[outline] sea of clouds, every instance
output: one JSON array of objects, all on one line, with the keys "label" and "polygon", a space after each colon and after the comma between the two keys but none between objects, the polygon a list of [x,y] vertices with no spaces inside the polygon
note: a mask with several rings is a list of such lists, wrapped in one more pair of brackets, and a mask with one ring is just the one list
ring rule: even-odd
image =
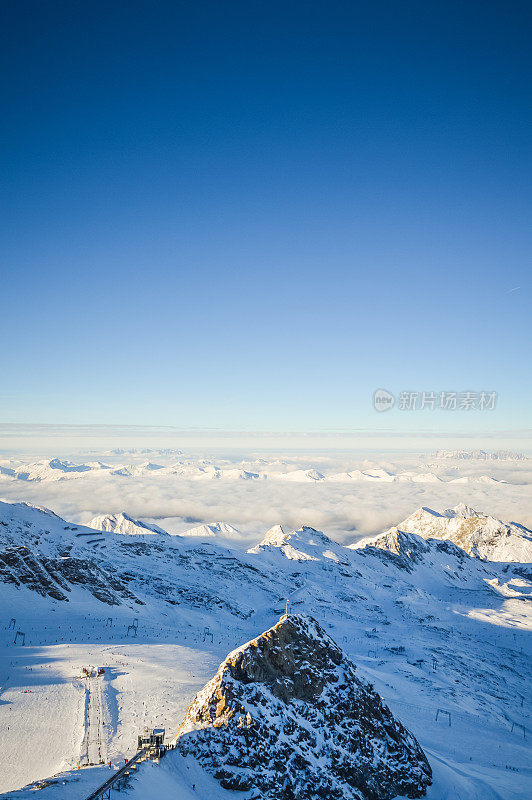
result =
[{"label": "sea of clouds", "polygon": [[[64,479],[25,481],[4,475],[0,477],[0,498],[9,502],[25,501],[45,506],[68,520],[86,524],[96,514],[125,512],[135,518],[154,522],[172,533],[181,533],[201,523],[227,522],[242,532],[241,546],[256,543],[271,526],[278,523],[294,528],[306,525],[322,530],[338,541],[346,544],[394,526],[422,505],[440,511],[462,502],[479,511],[532,527],[532,459],[500,460],[437,458],[429,452],[373,452],[369,455],[341,450],[294,452],[215,452],[191,453],[160,449],[147,452],[140,449],[114,452],[108,449],[72,452],[67,455],[76,465],[100,460],[115,467],[127,465],[138,470],[133,476],[113,476],[108,472],[88,472]],[[435,475],[441,481],[418,483],[406,480],[384,481],[329,481],[334,474],[356,470],[368,471],[377,468],[392,474]],[[178,463],[219,468],[222,477],[214,479],[165,474],[164,470],[142,469],[147,461],[166,467]],[[55,456],[9,454],[4,451],[0,465],[31,464]],[[325,480],[293,481],[281,477],[301,470],[315,470],[325,476]],[[241,469],[261,474],[260,480],[224,479],[224,470]],[[455,478],[468,478],[470,483],[451,483]],[[477,482],[486,477],[494,482]]]}]

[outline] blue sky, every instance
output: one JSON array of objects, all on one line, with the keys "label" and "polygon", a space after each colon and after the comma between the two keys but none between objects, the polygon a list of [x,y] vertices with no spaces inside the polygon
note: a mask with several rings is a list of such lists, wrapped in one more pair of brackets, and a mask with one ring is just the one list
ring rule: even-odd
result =
[{"label": "blue sky", "polygon": [[[65,4],[28,2],[4,9],[2,61],[9,78],[3,88],[2,313],[0,420],[19,423],[126,424],[270,430],[387,428],[491,431],[530,427],[531,376],[530,159],[531,10],[528,3],[150,2]],[[370,398],[378,386],[393,391],[496,390],[500,399],[495,412],[373,412]]]}]

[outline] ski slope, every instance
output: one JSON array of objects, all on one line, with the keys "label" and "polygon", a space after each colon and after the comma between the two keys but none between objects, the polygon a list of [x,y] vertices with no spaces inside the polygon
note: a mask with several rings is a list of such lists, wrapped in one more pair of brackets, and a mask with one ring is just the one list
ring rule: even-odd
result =
[{"label": "ski slope", "polygon": [[[145,726],[164,727],[171,739],[193,697],[215,673],[227,653],[271,626],[286,607],[311,614],[320,622],[419,741],[434,768],[435,781],[428,794],[429,800],[484,798],[525,800],[532,777],[530,766],[531,694],[530,595],[532,587],[524,565],[493,564],[468,555],[452,543],[405,533],[377,546],[349,549],[310,528],[271,531],[250,553],[236,552],[210,541],[196,542],[169,537],[105,534],[105,547],[94,550],[84,529],[39,510],[21,506],[4,508],[0,535],[6,537],[5,552],[18,552],[8,573],[28,583],[0,583],[0,793],[15,798],[35,797],[33,790],[21,787],[58,775],[39,797],[81,800],[109,776],[108,766],[81,767],[82,761],[111,761],[113,769],[135,752],[138,732]],[[221,797],[224,793],[188,759],[186,765],[171,753],[157,765],[143,764],[130,782],[130,797],[144,797],[147,776],[162,798],[195,792],[195,797]],[[106,668],[90,704],[81,668],[90,665]],[[102,595],[98,580],[103,571],[128,588]],[[26,646],[14,645],[10,618],[26,636]],[[78,569],[57,573],[67,549]],[[48,576],[57,575],[65,600],[58,599]],[[87,718],[91,724],[87,751],[83,748]],[[127,629],[138,618],[137,636]]]}]

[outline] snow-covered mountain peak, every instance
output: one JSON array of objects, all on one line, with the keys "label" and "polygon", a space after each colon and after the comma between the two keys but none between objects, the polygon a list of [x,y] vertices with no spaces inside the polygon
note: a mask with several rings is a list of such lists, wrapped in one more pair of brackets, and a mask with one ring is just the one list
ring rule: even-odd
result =
[{"label": "snow-covered mountain peak", "polygon": [[2,512],[12,514],[16,513],[17,510],[23,515],[28,511],[33,512],[37,512],[56,519],[62,521],[60,517],[51,510],[45,507],[25,501],[21,501],[16,503],[9,503],[1,500]]},{"label": "snow-covered mountain peak", "polygon": [[283,480],[291,482],[315,482],[324,480],[324,475],[315,469],[299,469],[294,471],[282,472],[277,472],[271,473],[271,477],[279,480]]},{"label": "snow-covered mountain peak", "polygon": [[268,545],[279,546],[287,541],[293,531],[289,528],[278,523],[269,529],[260,543],[260,545]]},{"label": "snow-covered mountain peak", "polygon": [[140,470],[150,472],[162,470],[164,469],[164,466],[159,464],[147,461],[140,464],[138,468]]},{"label": "snow-covered mountain peak", "polygon": [[459,517],[465,519],[471,517],[478,517],[483,516],[483,514],[473,509],[469,506],[462,502],[451,508],[445,510],[442,515],[450,518],[454,518]]},{"label": "snow-covered mountain peak", "polygon": [[362,550],[367,547],[375,547],[398,555],[405,551],[421,554],[419,553],[427,552],[429,548],[422,537],[402,531],[398,527],[393,527],[385,532],[376,536],[366,537],[348,546],[348,549],[358,550]]},{"label": "snow-covered mountain peak", "polygon": [[299,615],[281,617],[278,623],[255,639],[231,652],[220,666],[216,676],[195,696],[178,731],[175,748],[182,755],[192,755],[225,789],[257,792],[265,800],[294,797],[304,800],[341,797],[346,800],[387,799],[400,794],[415,798],[424,795],[432,777],[429,764],[417,741],[391,713],[371,686],[356,675],[356,667],[313,618]]},{"label": "snow-covered mountain peak", "polygon": [[238,529],[227,523],[222,521],[213,523],[196,526],[181,533],[180,536],[193,537],[202,537],[228,539],[242,539],[242,534]]},{"label": "snow-covered mountain peak", "polygon": [[441,513],[425,507],[420,508],[397,526],[402,531],[418,534],[426,539],[431,538],[449,540],[463,549],[470,555],[493,561],[518,562],[532,563],[532,531],[512,522],[503,522],[493,517],[476,511],[463,503],[461,503]]},{"label": "snow-covered mountain peak", "polygon": [[425,539],[417,534],[405,532],[395,527],[380,535],[363,539],[348,547],[363,556],[373,556],[392,564],[396,567],[411,573],[415,570],[421,570],[418,580],[424,584],[428,578],[432,582],[441,581],[445,584],[461,585],[468,578],[464,578],[465,563],[469,562],[469,571],[477,572],[481,567],[480,562],[470,559],[463,549],[448,540]]},{"label": "snow-covered mountain peak", "polygon": [[168,535],[166,531],[154,524],[149,524],[133,518],[123,512],[118,514],[103,514],[95,516],[90,522],[89,527],[103,531],[127,535],[147,535],[159,534]]},{"label": "snow-covered mountain peak", "polygon": [[289,531],[278,524],[268,531],[262,541],[254,547],[250,548],[247,552],[253,554],[258,554],[275,559],[279,557],[300,561],[332,561],[344,564],[348,563],[346,548],[329,538],[322,532],[308,526],[303,526],[297,530]]}]

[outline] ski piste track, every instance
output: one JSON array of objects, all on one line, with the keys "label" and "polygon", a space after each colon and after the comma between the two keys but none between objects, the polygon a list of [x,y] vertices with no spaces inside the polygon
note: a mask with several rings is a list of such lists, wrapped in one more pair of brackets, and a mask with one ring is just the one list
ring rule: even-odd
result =
[{"label": "ski piste track", "polygon": [[[107,741],[104,725],[104,706],[102,698],[104,674],[98,667],[89,667],[83,669],[86,692],[84,723],[85,730],[80,753],[80,767],[100,765],[108,762]],[[148,751],[143,747],[120,769],[89,795],[87,800],[109,800],[112,789],[120,790],[125,784],[132,770],[136,769],[137,763],[145,758]]]},{"label": "ski piste track", "polygon": [[103,676],[98,674],[98,668],[89,668],[85,677],[86,689],[87,694],[84,721],[85,731],[82,743],[80,758],[80,766],[104,764],[107,760],[107,742],[105,734],[102,695]]}]

